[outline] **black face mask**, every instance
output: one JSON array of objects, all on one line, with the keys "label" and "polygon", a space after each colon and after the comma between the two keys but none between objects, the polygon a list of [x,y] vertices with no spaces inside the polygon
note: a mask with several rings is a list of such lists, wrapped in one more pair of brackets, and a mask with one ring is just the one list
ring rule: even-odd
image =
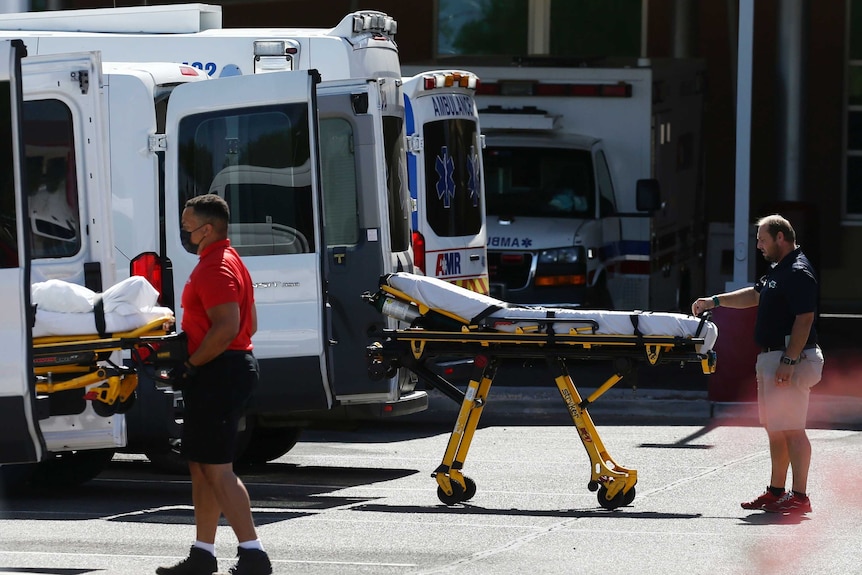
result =
[{"label": "black face mask", "polygon": [[191,240],[191,235],[202,227],[208,224],[203,224],[194,230],[188,231],[181,229],[180,232],[180,237],[182,245],[188,252],[194,255],[198,254],[199,243],[193,243]]}]

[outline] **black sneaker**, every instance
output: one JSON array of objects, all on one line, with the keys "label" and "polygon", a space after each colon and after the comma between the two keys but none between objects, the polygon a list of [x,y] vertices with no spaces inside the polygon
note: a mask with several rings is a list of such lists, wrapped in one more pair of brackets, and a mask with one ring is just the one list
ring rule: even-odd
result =
[{"label": "black sneaker", "polygon": [[[265,551],[256,549],[246,549],[239,547],[237,550],[238,561],[228,570],[228,575],[270,575],[272,572],[272,566],[269,557]],[[226,575],[218,573],[214,575]]]},{"label": "black sneaker", "polygon": [[192,546],[190,549],[189,556],[173,566],[169,567],[158,567],[155,572],[159,575],[211,575],[218,570],[217,559],[207,550]]}]

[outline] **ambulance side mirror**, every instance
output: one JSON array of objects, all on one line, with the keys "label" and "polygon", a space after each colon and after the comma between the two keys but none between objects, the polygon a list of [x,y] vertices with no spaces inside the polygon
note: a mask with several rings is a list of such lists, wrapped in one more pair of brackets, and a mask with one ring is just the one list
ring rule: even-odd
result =
[{"label": "ambulance side mirror", "polygon": [[661,192],[659,182],[655,179],[639,179],[636,183],[636,208],[638,211],[651,212],[658,211],[661,207]]}]

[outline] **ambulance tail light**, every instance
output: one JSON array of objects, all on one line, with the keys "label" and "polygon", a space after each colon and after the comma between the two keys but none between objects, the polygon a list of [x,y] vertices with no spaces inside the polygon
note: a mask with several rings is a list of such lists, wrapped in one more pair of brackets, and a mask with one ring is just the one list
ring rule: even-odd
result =
[{"label": "ambulance tail light", "polygon": [[484,82],[479,85],[476,92],[477,95],[554,97],[588,97],[611,98],[632,98],[632,84],[625,82],[609,84],[568,84],[542,83],[534,81],[500,81],[498,82]]},{"label": "ambulance tail light", "polygon": [[418,269],[419,273],[424,275],[426,266],[425,262],[426,250],[426,245],[424,237],[420,232],[414,231],[412,234],[412,242],[414,266]]},{"label": "ambulance tail light", "polygon": [[161,301],[163,290],[163,271],[161,259],[155,252],[147,252],[138,255],[130,262],[130,274],[133,276],[142,276],[159,292],[159,300]]},{"label": "ambulance tail light", "polygon": [[480,85],[479,78],[473,73],[461,71],[449,71],[445,72],[437,72],[429,74],[423,76],[423,86],[424,90],[432,90],[442,88],[459,87],[474,90]]}]

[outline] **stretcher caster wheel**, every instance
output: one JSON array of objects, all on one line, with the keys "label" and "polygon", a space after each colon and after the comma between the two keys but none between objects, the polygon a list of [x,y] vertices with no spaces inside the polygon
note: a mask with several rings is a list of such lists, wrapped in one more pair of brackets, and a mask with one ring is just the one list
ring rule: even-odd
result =
[{"label": "stretcher caster wheel", "polygon": [[468,477],[464,477],[465,485],[465,490],[461,500],[464,501],[470,500],[475,494],[477,490],[477,487],[475,481]]},{"label": "stretcher caster wheel", "polygon": [[438,487],[437,494],[439,500],[446,505],[453,505],[463,500],[464,498],[465,490],[457,482],[451,481],[452,494],[450,495],[446,494],[442,487]]},{"label": "stretcher caster wheel", "polygon": [[101,417],[110,417],[119,412],[119,402],[115,402],[115,404],[111,405],[105,403],[97,400],[92,401],[92,406],[95,413]]},{"label": "stretcher caster wheel", "polygon": [[587,488],[590,492],[594,492],[598,490],[600,485],[598,481],[592,480],[588,482]]},{"label": "stretcher caster wheel", "polygon": [[136,392],[130,395],[125,401],[119,402],[117,408],[117,413],[127,413],[132,407],[135,403],[136,399]]},{"label": "stretcher caster wheel", "polygon": [[623,505],[627,506],[631,504],[635,498],[636,494],[636,490],[635,486],[631,486],[633,487],[626,493],[625,493]]},{"label": "stretcher caster wheel", "polygon": [[601,486],[598,491],[597,498],[599,504],[603,509],[612,510],[624,505],[626,496],[622,491],[618,492],[613,498],[609,499],[607,497],[607,489],[605,486]]}]

